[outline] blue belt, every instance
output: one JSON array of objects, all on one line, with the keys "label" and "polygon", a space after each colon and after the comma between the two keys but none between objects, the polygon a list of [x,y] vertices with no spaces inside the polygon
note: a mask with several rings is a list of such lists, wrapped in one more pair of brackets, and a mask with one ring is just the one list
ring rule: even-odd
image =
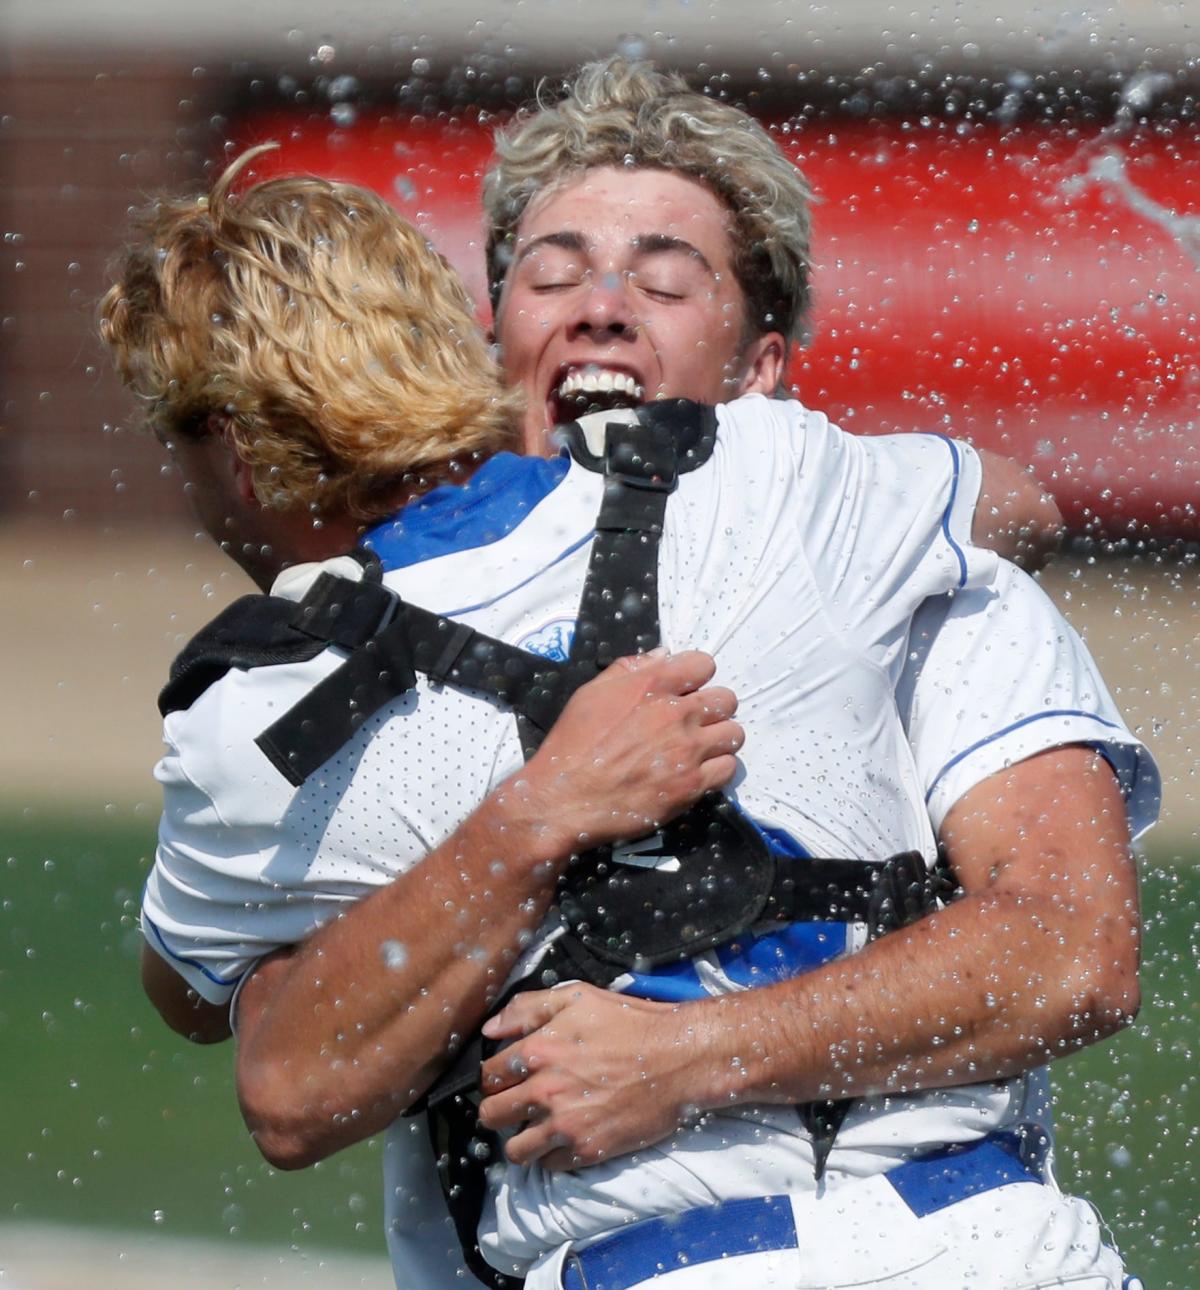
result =
[{"label": "blue belt", "polygon": [[[638,1222],[568,1257],[563,1276],[564,1290],[625,1290],[679,1267],[735,1256],[797,1247],[797,1235],[789,1196],[777,1195],[731,1201]],[[902,1164],[883,1175],[917,1217],[924,1217],[970,1197],[1012,1183],[1042,1181],[1020,1161],[1018,1139],[1010,1134],[996,1134],[964,1147],[949,1147]]]}]

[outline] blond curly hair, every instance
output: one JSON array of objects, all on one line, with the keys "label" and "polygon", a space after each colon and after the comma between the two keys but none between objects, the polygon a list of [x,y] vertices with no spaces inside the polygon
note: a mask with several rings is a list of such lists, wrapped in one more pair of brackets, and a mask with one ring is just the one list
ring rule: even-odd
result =
[{"label": "blond curly hair", "polygon": [[732,215],[733,266],[747,304],[746,325],[750,336],[776,330],[791,342],[804,340],[810,297],[810,189],[803,175],[780,151],[763,127],[742,110],[690,90],[681,76],[662,72],[650,64],[614,57],[584,65],[564,86],[558,102],[539,100],[496,136],[496,160],[484,179],[489,291],[497,309],[523,214],[534,195],[596,166],[622,166],[674,171],[702,182],[721,199]]},{"label": "blond curly hair", "polygon": [[236,449],[250,467],[258,501],[376,520],[393,508],[398,486],[415,477],[442,478],[451,461],[519,446],[518,396],[504,389],[459,277],[416,230],[378,196],[361,188],[307,176],[263,181],[234,196],[232,182],[251,160],[274,144],[244,152],[203,198],[158,200],[134,215],[132,239],[114,268],[114,283],[99,305],[99,327],[123,379],[145,405],[145,420],[160,436],[202,434],[211,413],[227,416]]}]

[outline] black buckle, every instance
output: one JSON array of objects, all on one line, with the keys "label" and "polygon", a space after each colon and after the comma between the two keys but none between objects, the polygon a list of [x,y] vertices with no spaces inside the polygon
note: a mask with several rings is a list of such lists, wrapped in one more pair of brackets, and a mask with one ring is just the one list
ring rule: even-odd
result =
[{"label": "black buckle", "polygon": [[889,857],[880,870],[870,897],[867,915],[868,933],[872,939],[915,922],[936,907],[936,886],[921,851],[909,851]]},{"label": "black buckle", "polygon": [[[677,482],[677,471],[674,464],[674,454],[655,450],[663,445],[655,443],[654,432],[645,428],[638,431],[622,423],[607,423],[606,428],[605,472],[608,479],[641,490],[669,493],[674,490]],[[663,472],[663,457],[666,457],[666,470]]]}]

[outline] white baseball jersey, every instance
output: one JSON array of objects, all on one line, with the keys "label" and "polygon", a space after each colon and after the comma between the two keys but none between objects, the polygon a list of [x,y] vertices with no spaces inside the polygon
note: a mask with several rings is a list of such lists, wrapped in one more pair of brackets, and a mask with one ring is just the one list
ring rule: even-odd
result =
[{"label": "white baseball jersey", "polygon": [[1102,1222],[1089,1204],[1036,1181],[994,1140],[985,1140],[976,1148],[956,1155],[952,1174],[931,1169],[929,1158],[822,1192],[736,1200],[620,1230],[580,1251],[561,1250],[539,1263],[526,1280],[526,1290],[722,1290],[744,1286],[759,1290],[966,1290],[1046,1290],[1070,1286],[1071,1290],[1144,1290],[1139,1280],[1124,1277],[1120,1256],[1106,1245]]},{"label": "white baseball jersey", "polygon": [[[955,801],[988,776],[1043,749],[1070,744],[1092,744],[1107,758],[1121,784],[1135,837],[1157,818],[1160,795],[1159,773],[1145,747],[1127,731],[1083,643],[1034,581],[1003,561],[991,585],[928,602],[914,617],[908,660],[896,692],[933,822],[938,827]],[[481,1230],[482,1242],[493,1254],[518,1249],[550,1268],[561,1245],[650,1214],[673,1213],[753,1195],[788,1193],[795,1198],[816,1198],[809,1144],[794,1133],[790,1108],[770,1107],[713,1115],[703,1126],[682,1131],[641,1156],[640,1173],[618,1160],[573,1173],[541,1173],[509,1167],[496,1187]],[[853,1210],[861,1183],[927,1151],[1030,1125],[1052,1167],[1053,1139],[1047,1071],[1043,1068],[1014,1079],[906,1095],[865,1098],[854,1103],[831,1151],[822,1195],[848,1188],[846,1204]],[[879,1240],[856,1248],[863,1265],[881,1269]],[[994,1230],[1010,1234],[1006,1209],[993,1209]],[[754,1118],[758,1137],[737,1131],[736,1118]],[[536,1206],[526,1196],[534,1178],[539,1190]],[[538,1272],[529,1285],[550,1285]],[[1044,1267],[1058,1267],[1047,1253]],[[1049,1198],[1028,1203],[1058,1205]]]},{"label": "white baseball jersey", "polygon": [[[660,557],[660,614],[665,645],[707,649],[717,658],[717,680],[735,690],[748,737],[735,794],[746,813],[811,854],[879,857],[910,849],[933,853],[926,793],[948,806],[984,762],[989,738],[1012,720],[980,730],[969,715],[942,722],[918,702],[924,682],[901,694],[927,747],[909,750],[896,700],[914,613],[926,598],[957,591],[954,609],[996,576],[997,561],[967,541],[980,468],[971,451],[934,437],[854,440],[798,406],[753,397],[722,408],[713,462],[682,478],[669,506]],[[252,740],[341,661],[333,649],[307,662],[231,672],[164,726],[168,750],[157,771],[166,797],[159,852],[143,905],[147,938],[208,1000],[225,1000],[252,964],[275,947],[298,942],[341,908],[420,861],[521,759],[511,714],[486,698],[424,683],[382,711],[297,791],[282,781]],[[562,652],[573,622],[601,492],[601,479],[564,458],[552,463],[501,457],[487,463],[463,489],[436,489],[372,535],[393,587],[406,599],[538,652]],[[500,1176],[481,1236],[496,1262],[523,1265],[562,1242],[606,1229],[627,1217],[675,1210],[732,1196],[812,1187],[812,1151],[793,1111],[742,1107],[648,1153],[571,1175],[512,1169]],[[931,1145],[976,1136],[1024,1115],[1024,1081],[860,1104],[843,1129],[829,1166],[831,1179],[878,1170]],[[388,1134],[389,1232],[401,1284],[426,1287],[449,1275],[456,1244],[422,1164],[422,1126],[403,1121]],[[1154,773],[1093,676],[1089,661],[1056,652],[1048,672],[1074,694],[1087,734],[1032,719],[1020,727],[1026,749],[1086,738],[1125,758],[1127,786],[1142,799]],[[747,966],[716,960],[700,988],[729,988]]]}]

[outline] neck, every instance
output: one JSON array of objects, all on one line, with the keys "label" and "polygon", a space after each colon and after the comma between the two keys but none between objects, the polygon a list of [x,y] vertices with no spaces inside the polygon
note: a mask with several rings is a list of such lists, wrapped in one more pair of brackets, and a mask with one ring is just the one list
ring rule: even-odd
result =
[{"label": "neck", "polygon": [[473,455],[466,459],[453,459],[439,468],[407,477],[388,493],[378,515],[371,520],[360,520],[342,512],[315,516],[306,509],[262,513],[268,522],[260,530],[261,542],[247,542],[238,547],[231,543],[222,543],[223,548],[244,570],[261,590],[268,591],[282,570],[297,564],[323,561],[345,553],[356,544],[364,531],[399,511],[410,502],[443,483],[464,484],[485,459]]},{"label": "neck", "polygon": [[278,576],[284,569],[298,564],[323,561],[345,553],[355,545],[367,524],[345,515],[316,519],[307,513],[300,515],[279,515],[265,541],[241,543],[222,542],[222,547],[247,574],[261,591],[268,592]]}]

